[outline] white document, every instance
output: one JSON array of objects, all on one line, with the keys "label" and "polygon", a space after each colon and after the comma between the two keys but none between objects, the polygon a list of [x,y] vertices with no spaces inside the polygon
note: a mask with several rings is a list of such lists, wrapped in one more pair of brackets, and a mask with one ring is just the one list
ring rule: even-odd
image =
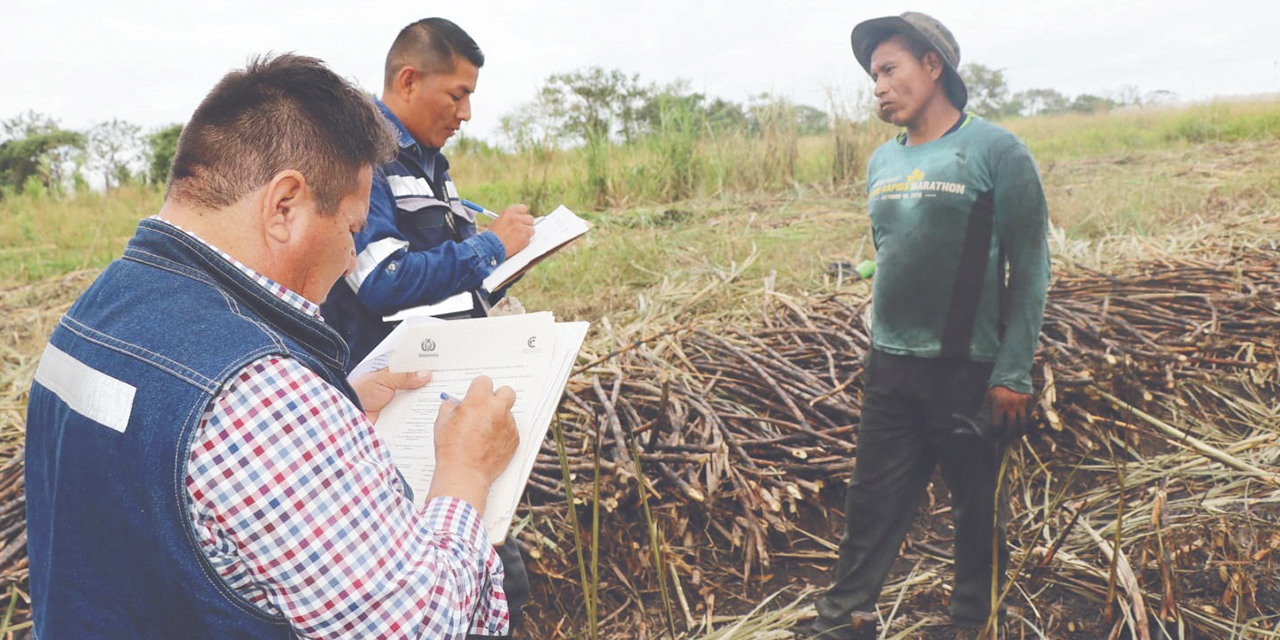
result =
[{"label": "white document", "polygon": [[424,505],[435,469],[434,424],[442,401],[441,392],[462,399],[475,376],[486,375],[493,379],[495,387],[509,386],[517,393],[512,412],[521,441],[510,463],[490,487],[483,521],[491,540],[496,544],[504,539],[589,325],[585,322],[556,324],[551,313],[530,314],[440,322],[405,321],[375,350],[394,372],[432,370],[432,381],[422,389],[400,392],[381,412],[374,429],[389,447],[393,461],[414,492],[416,505]]},{"label": "white document", "polygon": [[399,325],[360,362],[353,369],[348,376],[348,380],[353,380],[376,370],[388,367],[390,354],[397,340],[413,325],[427,323],[440,323],[444,320],[428,316],[409,316]]},{"label": "white document", "polygon": [[[561,399],[581,347],[589,328],[589,322],[555,323],[557,347],[552,368],[548,373],[554,376],[549,382],[528,435],[521,429],[521,443],[506,472],[509,472],[518,465],[522,465],[518,474],[518,484],[514,485],[514,496],[498,508],[495,518],[502,528],[500,538],[504,538],[513,518],[542,444]],[[495,511],[496,504],[486,507],[487,512]]]},{"label": "white document", "polygon": [[417,306],[405,309],[395,314],[382,317],[384,322],[399,322],[411,317],[436,317],[472,311],[475,305],[475,301],[470,291],[465,291],[434,304]]},{"label": "white document", "polygon": [[587,233],[593,226],[562,205],[550,214],[538,220],[530,244],[509,258],[496,268],[483,282],[483,287],[493,293],[508,284],[531,266],[571,241]]}]

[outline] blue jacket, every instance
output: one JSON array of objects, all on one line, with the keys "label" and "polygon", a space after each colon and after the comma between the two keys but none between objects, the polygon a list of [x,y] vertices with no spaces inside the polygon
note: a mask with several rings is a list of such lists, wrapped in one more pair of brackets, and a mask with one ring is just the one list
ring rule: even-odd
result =
[{"label": "blue jacket", "polygon": [[344,375],[348,347],[333,329],[271,295],[207,246],[164,222],[144,219],[120,260],[113,262],[62,318],[42,356],[30,394],[26,431],[26,484],[28,547],[35,637],[41,640],[81,639],[262,639],[294,637],[285,618],[266,614],[224,584],[198,547],[185,486],[190,448],[204,411],[231,377],[253,360],[274,353],[296,359],[359,403]]},{"label": "blue jacket", "polygon": [[397,158],[375,173],[366,228],[355,236],[357,263],[354,272],[336,284],[322,308],[322,315],[351,346],[351,367],[358,363],[395,327],[381,318],[412,307],[440,302],[457,293],[472,291],[476,315],[481,315],[501,296],[481,290],[482,281],[506,258],[504,245],[491,231],[477,234],[473,214],[463,206],[448,173],[448,161],[439,150],[420,146],[398,119],[380,100],[378,106],[399,133],[400,149]]}]

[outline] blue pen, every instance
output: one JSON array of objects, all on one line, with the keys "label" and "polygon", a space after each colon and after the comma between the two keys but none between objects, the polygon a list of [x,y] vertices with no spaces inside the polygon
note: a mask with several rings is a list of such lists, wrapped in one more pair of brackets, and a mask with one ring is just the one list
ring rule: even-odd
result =
[{"label": "blue pen", "polygon": [[460,404],[461,400],[451,395],[446,392],[441,392],[440,397],[442,402],[449,402],[455,404]]},{"label": "blue pen", "polygon": [[484,215],[492,219],[496,219],[500,216],[480,205],[465,199],[461,199],[461,204],[465,207],[479,214]]}]

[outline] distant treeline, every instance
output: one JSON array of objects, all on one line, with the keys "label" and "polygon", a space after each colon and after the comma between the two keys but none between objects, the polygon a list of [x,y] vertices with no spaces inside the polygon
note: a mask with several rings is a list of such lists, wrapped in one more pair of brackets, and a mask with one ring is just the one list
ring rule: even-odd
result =
[{"label": "distant treeline", "polygon": [[[829,132],[834,118],[866,119],[874,113],[875,98],[868,93],[859,105],[832,104],[825,110],[762,92],[743,104],[691,91],[688,80],[678,80],[668,85],[646,84],[635,74],[593,67],[548,77],[533,100],[502,119],[501,131],[506,143],[518,148],[538,139],[556,139],[561,145],[588,144],[604,138],[629,143],[670,125],[673,118],[693,118],[705,129],[761,134],[779,112],[786,112],[789,126],[803,136]],[[1172,103],[1178,97],[1168,90],[1143,94],[1135,87],[1127,87],[1106,96],[1086,94],[1070,97],[1052,89],[1033,89],[1010,93],[1003,71],[971,62],[960,69],[969,89],[970,99],[967,109],[987,118],[1045,115],[1069,112],[1092,113],[1126,105]]]},{"label": "distant treeline", "polygon": [[[665,166],[666,195],[679,197],[690,192],[694,181],[703,177],[695,171],[700,140],[729,137],[765,140],[764,152],[778,156],[767,162],[783,168],[782,181],[790,180],[795,150],[777,146],[792,147],[796,138],[842,131],[869,118],[874,113],[874,97],[867,92],[850,104],[833,99],[825,110],[764,92],[740,103],[692,91],[686,79],[663,85],[644,82],[635,74],[592,67],[548,77],[532,100],[501,119],[499,148],[475,138],[460,137],[454,144],[458,153],[541,153],[576,148],[584,155],[586,188],[601,205],[611,199],[610,149],[640,145],[659,152]],[[125,184],[164,184],[182,126],[178,123],[147,132],[139,126],[115,118],[83,130],[69,130],[47,115],[29,111],[0,123],[0,195],[22,193],[68,194],[98,186],[109,190]],[[1051,89],[1034,89],[1010,93],[1002,71],[971,63],[961,68],[970,92],[969,110],[990,118],[1100,111],[1123,105],[1172,102],[1177,97],[1165,90],[1143,95],[1132,87],[1106,97],[1086,94],[1070,97]],[[835,179],[861,171],[856,158],[836,159]]]},{"label": "distant treeline", "polygon": [[33,111],[28,111],[0,123],[0,195],[28,192],[56,194],[89,189],[91,176],[100,179],[102,188],[110,189],[130,183],[161,184],[166,180],[182,125],[176,124],[145,133],[140,126],[116,119],[99,123],[83,131],[63,128],[56,119]]}]

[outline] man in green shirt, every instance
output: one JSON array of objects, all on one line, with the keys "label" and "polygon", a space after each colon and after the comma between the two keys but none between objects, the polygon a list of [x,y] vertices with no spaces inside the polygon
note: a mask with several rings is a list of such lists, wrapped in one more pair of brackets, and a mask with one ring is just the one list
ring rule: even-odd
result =
[{"label": "man in green shirt", "polygon": [[[1004,496],[995,497],[1003,449],[1025,426],[1031,398],[1030,370],[1042,320],[1049,274],[1046,205],[1036,166],[1024,144],[999,126],[963,111],[968,92],[958,73],[959,47],[945,26],[925,14],[911,13],[861,22],[850,36],[855,56],[873,78],[880,118],[903,128],[904,132],[875,151],[868,165],[868,203],[878,264],[873,289],[872,349],[865,367],[863,412],[858,434],[857,464],[846,494],[846,524],[832,586],[818,599],[814,633],[825,640],[876,638],[875,604],[936,465],[951,490],[955,533],[955,580],[949,607],[952,622],[963,630],[983,626],[990,612],[993,572],[1002,580],[1007,561]],[[992,529],[999,504],[1001,526]],[[993,532],[998,552],[993,564]]]}]

